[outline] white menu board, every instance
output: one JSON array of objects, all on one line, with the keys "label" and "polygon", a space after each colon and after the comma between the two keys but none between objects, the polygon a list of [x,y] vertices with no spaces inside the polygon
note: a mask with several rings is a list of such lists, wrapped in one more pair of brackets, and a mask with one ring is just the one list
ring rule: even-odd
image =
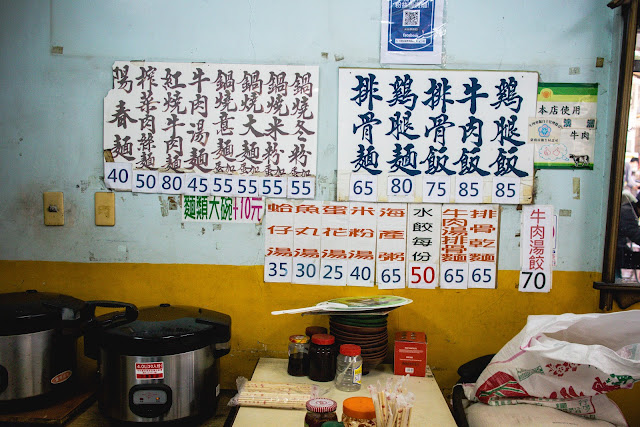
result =
[{"label": "white menu board", "polygon": [[322,250],[320,284],[344,286],[347,284],[347,271],[348,263],[347,259],[349,239],[349,203],[331,202],[324,202],[321,220],[322,230],[322,235],[321,246]]},{"label": "white menu board", "polygon": [[441,222],[442,204],[409,204],[408,209],[407,238],[407,283],[409,288],[415,288],[432,289],[438,287],[439,277],[439,264]]},{"label": "white menu board", "polygon": [[265,255],[264,282],[291,282],[292,278],[292,259],[294,244],[294,208],[292,203],[286,200],[268,199],[266,206],[266,213],[264,221],[265,235]]},{"label": "white menu board", "polygon": [[405,266],[406,253],[407,204],[393,203],[387,204],[379,204],[378,209],[377,234],[376,261],[376,283],[379,289],[395,289],[404,288],[406,283],[406,264]]},{"label": "white menu board", "polygon": [[294,245],[293,262],[292,283],[315,284],[319,283],[320,271],[321,235],[321,227],[322,201],[299,201],[295,203],[295,212],[293,220],[294,228]]},{"label": "white menu board", "polygon": [[[462,203],[491,203],[493,177],[518,178],[522,184],[519,203],[530,203],[533,180],[533,145],[527,143],[528,118],[535,115],[538,74],[533,72],[460,71],[342,68],[339,72],[338,185],[337,200],[363,200],[364,194],[375,188],[377,192],[377,201]],[[450,178],[446,181],[432,181],[434,177]],[[442,194],[441,199],[425,198]]]},{"label": "white menu board", "polygon": [[523,207],[522,214],[521,245],[521,268],[519,286],[520,292],[550,292],[552,285],[552,263],[554,240],[553,234],[555,225],[554,212],[554,207],[550,205],[532,205]]},{"label": "white menu board", "polygon": [[104,99],[104,150],[108,151],[115,162],[131,164],[134,169],[180,172],[305,177],[316,176],[318,100],[318,66],[312,66],[147,62],[141,61],[118,61],[113,64],[113,88]]},{"label": "white menu board", "polygon": [[447,289],[484,288],[495,288],[495,284],[497,269],[497,251],[499,215],[497,205],[443,205],[442,213],[440,265],[440,287]]},{"label": "white menu board", "polygon": [[377,204],[371,203],[351,202],[349,205],[349,240],[348,245],[349,249],[348,264],[348,273],[347,284],[351,286],[362,286],[373,287],[375,282],[375,257],[377,222]]}]

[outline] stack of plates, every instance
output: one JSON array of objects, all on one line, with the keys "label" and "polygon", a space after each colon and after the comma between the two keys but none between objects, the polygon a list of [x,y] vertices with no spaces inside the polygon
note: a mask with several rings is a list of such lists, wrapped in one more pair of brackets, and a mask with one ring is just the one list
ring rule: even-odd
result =
[{"label": "stack of plates", "polygon": [[367,373],[381,363],[386,358],[388,343],[387,320],[387,314],[383,315],[334,315],[330,316],[330,334],[334,336],[338,345],[345,344],[355,344],[361,347],[363,362],[363,373]]}]

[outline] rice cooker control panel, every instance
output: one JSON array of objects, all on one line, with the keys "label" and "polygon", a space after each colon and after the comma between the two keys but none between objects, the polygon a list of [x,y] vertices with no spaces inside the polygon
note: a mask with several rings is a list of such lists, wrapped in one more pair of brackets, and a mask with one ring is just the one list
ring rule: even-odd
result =
[{"label": "rice cooker control panel", "polygon": [[171,388],[163,384],[147,384],[145,385],[137,385],[131,388],[129,392],[129,407],[132,412],[140,417],[151,418],[157,418],[168,412],[171,407],[172,401],[172,395]]},{"label": "rice cooker control panel", "polygon": [[167,393],[163,390],[138,390],[133,393],[133,403],[137,405],[142,404],[150,404],[154,405],[161,404],[165,404],[167,401]]}]

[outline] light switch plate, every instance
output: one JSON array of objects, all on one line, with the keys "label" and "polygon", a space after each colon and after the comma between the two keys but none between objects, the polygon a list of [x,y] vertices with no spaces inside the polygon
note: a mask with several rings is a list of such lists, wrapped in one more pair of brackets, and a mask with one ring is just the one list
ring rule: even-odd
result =
[{"label": "light switch plate", "polygon": [[115,226],[115,193],[111,192],[95,192],[95,224],[98,226]]},{"label": "light switch plate", "polygon": [[44,224],[48,226],[60,226],[64,225],[64,211],[63,192],[44,192],[43,195]]}]

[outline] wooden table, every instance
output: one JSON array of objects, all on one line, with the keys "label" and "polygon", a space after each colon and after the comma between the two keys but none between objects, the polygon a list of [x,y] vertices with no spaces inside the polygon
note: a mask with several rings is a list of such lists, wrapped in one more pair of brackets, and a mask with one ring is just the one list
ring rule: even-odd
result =
[{"label": "wooden table", "polygon": [[[342,413],[342,402],[347,398],[355,396],[369,396],[368,385],[377,384],[378,379],[384,385],[387,378],[394,376],[391,365],[381,365],[367,375],[362,377],[362,389],[357,392],[343,392],[336,389],[331,382],[324,383],[311,381],[306,377],[292,377],[287,374],[287,359],[260,358],[251,380],[258,381],[288,383],[301,383],[314,384],[331,389],[325,396],[338,402],[337,414],[340,420]],[[444,427],[448,426],[455,427],[455,422],[429,367],[427,367],[427,377],[409,377],[406,383],[407,389],[415,394],[416,402],[412,411],[411,426],[419,427],[430,426]],[[237,427],[272,426],[300,426],[304,424],[306,410],[291,410],[264,408],[241,407],[233,425]]]}]

